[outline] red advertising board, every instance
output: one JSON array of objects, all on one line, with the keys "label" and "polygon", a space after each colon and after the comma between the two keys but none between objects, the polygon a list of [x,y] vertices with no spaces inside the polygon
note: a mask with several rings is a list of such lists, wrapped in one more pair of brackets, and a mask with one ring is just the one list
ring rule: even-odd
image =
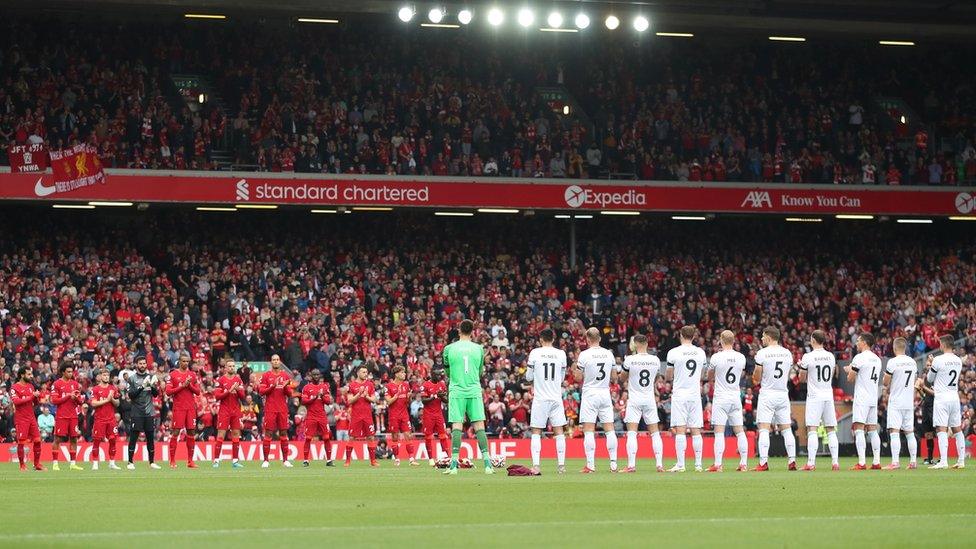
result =
[{"label": "red advertising board", "polygon": [[55,184],[51,174],[0,173],[0,199],[16,200],[101,201],[128,201],[154,203],[229,204],[267,204],[321,206],[391,206],[437,208],[507,208],[553,210],[617,210],[709,213],[856,214],[927,215],[976,215],[976,188],[918,187],[813,186],[774,184],[690,183],[662,182],[607,183],[587,180],[534,180],[427,178],[393,178],[377,176],[310,176],[250,173],[175,172],[116,170],[107,172],[105,184],[68,188]]}]

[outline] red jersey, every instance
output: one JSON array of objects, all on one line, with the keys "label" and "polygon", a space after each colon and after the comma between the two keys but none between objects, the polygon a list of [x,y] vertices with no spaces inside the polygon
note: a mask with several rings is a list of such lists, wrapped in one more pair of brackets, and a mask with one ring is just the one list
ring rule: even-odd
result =
[{"label": "red jersey", "polygon": [[[222,376],[217,380],[214,392],[214,397],[219,403],[221,412],[239,414],[241,409],[240,405],[241,400],[245,398],[245,392],[244,385],[241,379],[237,374],[230,376]],[[236,389],[233,388],[236,384]]]},{"label": "red jersey", "polygon": [[29,419],[36,419],[34,415],[34,408],[38,401],[34,394],[36,390],[34,386],[30,383],[18,382],[11,386],[12,401],[15,408],[15,420],[22,421]]},{"label": "red jersey", "polygon": [[442,380],[436,383],[429,380],[424,382],[422,389],[422,397],[425,399],[433,397],[435,399],[424,402],[424,416],[439,414],[443,417],[443,409],[442,402],[438,395],[447,391],[446,383]]},{"label": "red jersey", "polygon": [[371,417],[372,413],[372,403],[364,397],[376,394],[375,393],[375,387],[372,381],[367,380],[362,382],[354,380],[349,383],[347,389],[347,398],[358,394],[362,394],[363,398],[358,399],[350,405],[351,416],[354,418]]},{"label": "red jersey", "polygon": [[292,396],[291,378],[287,373],[282,370],[275,371],[271,370],[264,373],[260,381],[258,392],[265,397],[265,412],[284,413],[288,413],[287,398]]},{"label": "red jersey", "polygon": [[307,408],[307,419],[327,420],[324,406],[332,402],[329,384],[325,383],[315,384],[309,383],[303,388],[301,401]]},{"label": "red jersey", "polygon": [[386,389],[388,396],[398,396],[399,398],[389,405],[388,412],[388,417],[405,418],[409,418],[408,406],[410,398],[411,389],[409,383],[405,381],[401,382],[394,381],[387,384]]},{"label": "red jersey", "polygon": [[[166,394],[172,396],[173,403],[172,407],[174,411],[196,411],[196,400],[195,396],[201,393],[198,377],[196,373],[189,369],[185,371],[177,369],[170,372],[169,377],[165,391]],[[190,383],[186,386],[182,385],[188,380]]]},{"label": "red jersey", "polygon": [[[80,393],[80,384],[74,379],[65,381],[62,377],[53,383],[51,402],[57,406],[56,414],[56,418],[61,419],[73,419],[77,418],[79,413],[78,406],[83,400]],[[74,395],[76,392],[80,394],[76,397]]]},{"label": "red jersey", "polygon": [[[118,389],[112,385],[96,385],[91,390],[91,396],[92,400],[103,400],[107,398],[118,399],[121,395]],[[99,422],[109,422],[114,421],[116,408],[111,401],[94,409],[94,421]]]}]

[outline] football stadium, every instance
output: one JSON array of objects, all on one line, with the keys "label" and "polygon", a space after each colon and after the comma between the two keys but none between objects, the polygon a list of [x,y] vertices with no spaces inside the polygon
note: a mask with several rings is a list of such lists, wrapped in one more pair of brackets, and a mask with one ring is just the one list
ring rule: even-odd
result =
[{"label": "football stadium", "polygon": [[688,546],[971,547],[976,536],[976,430],[976,4],[955,1],[857,0],[462,1],[2,0],[0,52],[0,547],[295,547],[312,545],[442,547]]}]

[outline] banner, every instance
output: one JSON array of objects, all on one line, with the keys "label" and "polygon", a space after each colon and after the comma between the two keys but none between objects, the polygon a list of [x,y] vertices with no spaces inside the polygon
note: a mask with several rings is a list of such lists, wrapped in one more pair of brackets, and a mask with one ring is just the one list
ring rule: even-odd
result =
[{"label": "banner", "polygon": [[31,173],[44,172],[48,166],[48,153],[44,144],[28,144],[26,145],[10,145],[8,148],[8,157],[12,172],[17,173]]},{"label": "banner", "polygon": [[67,149],[50,152],[50,156],[54,185],[46,188],[40,187],[43,191],[35,189],[35,195],[44,196],[56,193],[69,193],[75,190],[100,183],[105,183],[105,175],[96,151],[93,147],[85,144],[79,144]]},{"label": "banner", "polygon": [[[431,177],[427,178],[243,173],[112,170],[109,182],[94,168],[95,156],[83,151],[71,154],[72,161],[57,151],[51,153],[55,175],[0,173],[0,199],[33,200],[125,201],[155,203],[234,204],[267,204],[316,206],[388,206],[467,209],[480,208],[506,208],[594,212],[601,210],[658,212],[816,214],[870,214],[954,216],[976,214],[976,188],[924,187],[829,186],[806,185],[656,182],[609,183],[587,180],[514,180],[499,178],[461,179]],[[92,185],[96,180],[107,184]],[[79,175],[81,165],[86,175]]]}]

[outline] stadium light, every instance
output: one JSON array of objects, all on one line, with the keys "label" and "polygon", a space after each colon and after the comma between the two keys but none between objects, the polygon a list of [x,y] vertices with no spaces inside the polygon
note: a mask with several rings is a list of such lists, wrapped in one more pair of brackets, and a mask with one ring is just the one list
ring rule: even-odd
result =
[{"label": "stadium light", "polygon": [[649,22],[647,18],[639,15],[635,17],[632,24],[634,29],[639,32],[645,32],[649,27]]},{"label": "stadium light", "polygon": [[788,222],[807,222],[818,223],[824,220],[821,218],[814,218],[792,217],[787,217],[786,220]]},{"label": "stadium light", "polygon": [[568,105],[564,105],[562,111],[563,115],[569,115],[570,113],[570,106]]},{"label": "stadium light", "polygon": [[461,26],[457,24],[441,23],[437,24],[438,23],[421,23],[420,27],[431,28],[436,28],[457,29]]},{"label": "stadium light", "polygon": [[845,220],[869,220],[874,219],[874,215],[850,214],[839,214],[835,216],[836,219]]},{"label": "stadium light", "polygon": [[415,11],[413,7],[408,6],[404,6],[399,9],[398,13],[398,17],[402,22],[406,23],[411,21],[415,15]]},{"label": "stadium light", "polygon": [[641,214],[636,211],[626,211],[610,210],[608,211],[600,211],[601,215],[612,216],[637,216]]},{"label": "stadium light", "polygon": [[916,45],[914,41],[906,41],[884,40],[880,40],[879,43],[880,45],[889,46],[914,46]]},{"label": "stadium light", "polygon": [[564,28],[557,28],[543,27],[538,29],[543,32],[562,33],[575,33],[580,32],[576,29]]},{"label": "stadium light", "polygon": [[212,212],[234,212],[238,211],[236,208],[230,207],[201,206],[196,208],[197,211]]},{"label": "stadium light", "polygon": [[593,219],[593,215],[583,214],[585,215],[575,215],[574,218],[577,219]]},{"label": "stadium light", "polygon": [[794,42],[805,42],[806,38],[802,37],[784,36],[770,36],[767,38],[771,41]]},{"label": "stadium light", "polygon": [[55,209],[79,209],[90,210],[95,209],[95,205],[85,204],[55,204],[51,206]]},{"label": "stadium light", "polygon": [[618,28],[620,23],[619,19],[613,15],[609,15],[605,20],[605,24],[606,28],[610,30],[614,30]]},{"label": "stadium light", "polygon": [[501,25],[504,21],[504,12],[500,9],[496,7],[492,7],[489,11],[487,15],[487,19],[489,24],[496,27]]},{"label": "stadium light", "polygon": [[470,10],[466,9],[462,9],[462,10],[458,12],[457,18],[459,22],[463,25],[467,25],[471,22],[473,18],[473,14]]},{"label": "stadium light", "polygon": [[976,221],[976,216],[950,216],[948,219],[952,221]]},{"label": "stadium light", "polygon": [[656,32],[655,35],[663,37],[671,37],[690,38],[695,37],[693,33],[669,32]]},{"label": "stadium light", "polygon": [[339,210],[333,209],[313,209],[309,212],[315,214],[337,214]]},{"label": "stadium light", "polygon": [[480,213],[505,214],[517,214],[520,210],[516,209],[496,208],[479,208],[477,211]]},{"label": "stadium light", "polygon": [[429,10],[428,15],[428,20],[432,23],[438,24],[442,21],[445,15],[445,10],[441,8],[436,7]]},{"label": "stadium light", "polygon": [[678,221],[706,221],[709,219],[705,216],[683,216],[677,215],[679,216],[672,216],[671,219]]},{"label": "stadium light", "polygon": [[98,207],[96,206],[111,207],[129,207],[133,206],[133,202],[118,202],[96,201],[90,201],[87,205]]},{"label": "stadium light", "polygon": [[534,13],[528,8],[521,8],[517,14],[517,21],[520,26],[524,27],[528,27],[532,25],[535,19]]},{"label": "stadium light", "polygon": [[574,22],[577,28],[581,30],[587,28],[590,24],[590,20],[589,16],[584,13],[580,13],[576,15]]},{"label": "stadium light", "polygon": [[897,219],[896,222],[903,224],[931,224],[935,222],[931,219],[920,219],[905,218],[901,219]]},{"label": "stadium light", "polygon": [[435,211],[434,214],[435,216],[450,217],[470,217],[474,216],[474,213],[468,212],[455,212]]},{"label": "stadium light", "polygon": [[278,205],[268,204],[237,204],[235,207],[238,209],[246,209],[269,210],[273,210],[278,208]]},{"label": "stadium light", "polygon": [[351,208],[355,211],[374,212],[388,212],[394,209],[391,207],[369,207],[363,206],[361,207],[355,207]]},{"label": "stadium light", "polygon": [[226,15],[216,14],[205,14],[187,13],[183,16],[188,19],[201,19],[220,20],[224,20],[228,17]]},{"label": "stadium light", "polygon": [[298,18],[297,21],[301,23],[329,24],[338,24],[340,20],[336,19],[316,18]]},{"label": "stadium light", "polygon": [[560,28],[564,21],[562,14],[554,11],[549,14],[547,18],[547,23],[550,28]]},{"label": "stadium light", "polygon": [[562,214],[556,214],[554,217],[557,219],[570,219],[571,217],[570,215]]}]

